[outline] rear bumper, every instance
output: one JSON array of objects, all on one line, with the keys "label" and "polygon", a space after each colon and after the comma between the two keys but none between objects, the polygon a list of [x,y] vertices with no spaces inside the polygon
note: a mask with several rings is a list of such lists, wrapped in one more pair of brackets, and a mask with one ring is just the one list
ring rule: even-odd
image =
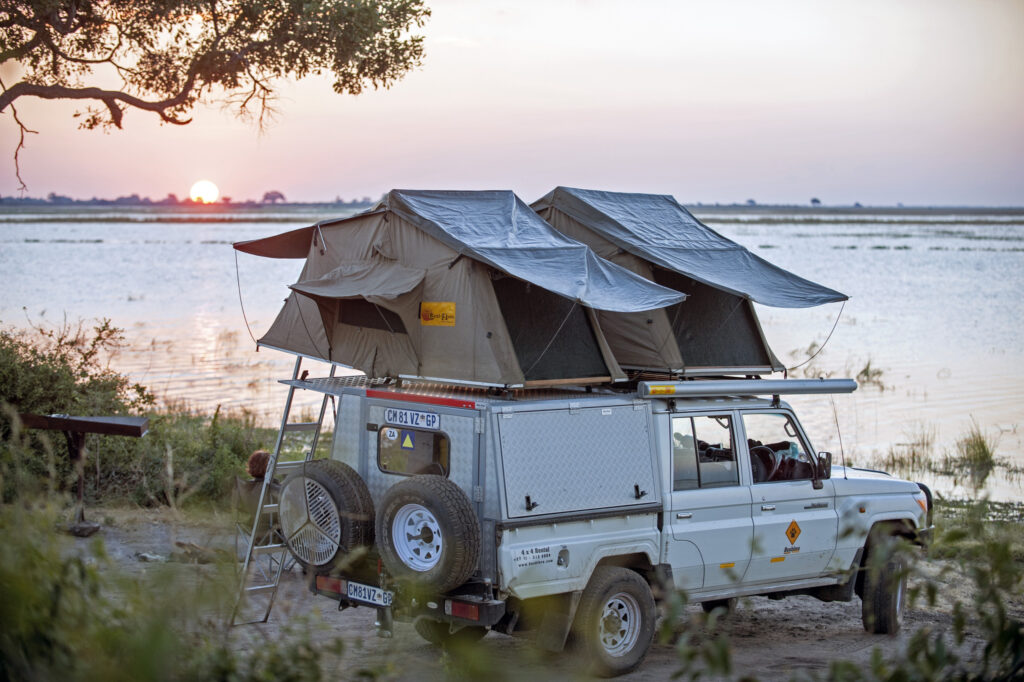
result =
[{"label": "rear bumper", "polygon": [[[463,596],[454,596],[450,597],[441,597],[419,604],[395,615],[398,620],[416,620],[419,616],[442,622],[450,622],[464,626],[478,626],[491,627],[503,618],[506,611],[506,605],[504,601],[488,599],[467,599]],[[457,602],[463,608],[452,608],[452,602]],[[466,614],[472,614],[476,617],[460,617],[459,613]]]}]

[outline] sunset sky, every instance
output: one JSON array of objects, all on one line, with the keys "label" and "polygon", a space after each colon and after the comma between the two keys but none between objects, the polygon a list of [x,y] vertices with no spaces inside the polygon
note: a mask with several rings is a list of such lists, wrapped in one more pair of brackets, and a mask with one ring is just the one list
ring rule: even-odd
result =
[{"label": "sunset sky", "polygon": [[[132,194],[185,197],[196,180],[208,178],[227,196],[241,201],[277,189],[294,202],[377,196],[390,188],[513,189],[529,202],[556,185],[672,194],[684,202],[806,203],[815,196],[827,204],[1024,205],[1024,0],[693,1],[525,0],[502,2],[427,0],[434,13],[426,25],[425,65],[390,89],[354,97],[334,95],[326,79],[282,84],[278,119],[262,134],[215,103],[198,108],[189,127],[161,126],[151,113],[128,111],[122,132],[79,131],[71,104],[19,100],[22,120],[37,131],[22,154],[22,172],[33,197],[55,192],[81,198]],[[11,158],[18,137],[9,114],[0,118],[0,195],[17,193]],[[17,80],[14,71],[4,69],[5,83]]]}]

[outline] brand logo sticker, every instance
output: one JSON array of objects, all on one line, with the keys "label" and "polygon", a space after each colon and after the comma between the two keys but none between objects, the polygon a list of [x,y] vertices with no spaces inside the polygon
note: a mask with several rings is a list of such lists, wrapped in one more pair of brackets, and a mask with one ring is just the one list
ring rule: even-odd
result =
[{"label": "brand logo sticker", "polygon": [[446,326],[453,327],[456,323],[456,306],[455,302],[427,302],[425,301],[420,303],[420,321],[422,326]]}]

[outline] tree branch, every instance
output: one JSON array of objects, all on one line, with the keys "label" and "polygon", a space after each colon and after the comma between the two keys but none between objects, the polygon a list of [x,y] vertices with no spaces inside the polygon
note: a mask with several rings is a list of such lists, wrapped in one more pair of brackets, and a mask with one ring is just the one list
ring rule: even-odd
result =
[{"label": "tree branch", "polygon": [[110,111],[113,122],[119,129],[123,113],[117,103],[120,102],[135,108],[156,113],[166,122],[178,125],[188,124],[192,119],[183,120],[175,118],[166,111],[186,103],[195,82],[195,74],[191,73],[180,91],[174,97],[155,102],[150,102],[120,91],[106,90],[94,87],[75,88],[58,85],[39,85],[23,82],[18,83],[0,94],[0,113],[20,97],[31,96],[47,99],[62,99],[95,100],[105,104]]},{"label": "tree branch", "polygon": [[27,55],[46,40],[44,33],[38,30],[31,40],[17,47],[11,49],[5,52],[0,52],[0,63],[13,59],[17,60],[22,58]]},{"label": "tree branch", "polygon": [[47,36],[43,35],[43,40],[53,55],[55,55],[71,63],[86,64],[90,65],[94,64],[111,63],[116,67],[121,69],[113,60],[118,51],[122,47],[123,41],[123,36],[118,26],[118,40],[116,45],[110,49],[106,57],[91,59],[72,56],[66,53]]},{"label": "tree branch", "polygon": [[[27,128],[18,115],[17,111],[12,102],[11,109],[13,118],[19,129],[19,142],[15,149],[14,153],[15,175],[19,183],[18,191],[24,195],[27,190],[27,186],[20,173],[20,162],[19,158],[20,152],[25,146],[25,133],[38,134],[38,131]],[[0,79],[0,90],[6,95],[7,89],[4,83]]]}]

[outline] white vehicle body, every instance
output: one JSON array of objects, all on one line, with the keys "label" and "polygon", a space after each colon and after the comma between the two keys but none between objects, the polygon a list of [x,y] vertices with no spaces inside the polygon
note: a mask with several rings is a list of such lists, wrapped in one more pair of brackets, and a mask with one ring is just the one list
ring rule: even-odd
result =
[{"label": "white vehicle body", "polygon": [[[365,482],[379,516],[390,488],[418,471],[446,476],[468,497],[479,528],[479,560],[467,584],[432,598],[411,598],[384,570],[378,575],[347,576],[345,570],[328,571],[314,589],[350,606],[361,603],[329,580],[351,577],[395,592],[393,611],[398,618],[429,619],[450,624],[450,633],[463,626],[489,627],[505,632],[533,628],[546,647],[560,649],[574,620],[575,610],[601,566],[634,570],[656,590],[685,590],[692,602],[712,602],[747,595],[809,593],[827,599],[851,599],[872,529],[913,538],[929,529],[930,495],[922,486],[882,474],[830,465],[831,455],[818,455],[791,408],[784,402],[748,396],[658,397],[643,383],[636,391],[580,390],[520,391],[498,396],[475,390],[422,385],[394,388],[354,379],[323,379],[292,384],[339,396],[331,458],[352,467]],[[459,603],[480,603],[478,621],[466,617]],[[760,433],[782,428],[785,437],[766,446]],[[399,537],[399,551],[421,541],[410,533],[407,547]]]}]

